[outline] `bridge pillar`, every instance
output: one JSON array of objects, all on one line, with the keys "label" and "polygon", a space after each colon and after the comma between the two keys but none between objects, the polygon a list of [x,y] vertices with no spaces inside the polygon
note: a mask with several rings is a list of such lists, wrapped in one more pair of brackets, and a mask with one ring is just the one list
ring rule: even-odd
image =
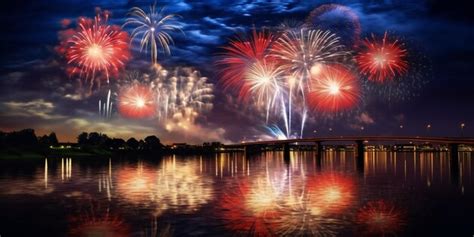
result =
[{"label": "bridge pillar", "polygon": [[357,140],[356,143],[356,163],[357,169],[358,171],[363,173],[364,171],[364,141],[362,140]]},{"label": "bridge pillar", "polygon": [[458,185],[459,183],[460,170],[459,169],[459,144],[450,144],[450,164],[451,180],[453,184]]},{"label": "bridge pillar", "polygon": [[454,158],[456,160],[458,157],[459,148],[459,144],[454,143],[449,145],[450,154],[451,158]]},{"label": "bridge pillar", "polygon": [[322,166],[322,162],[323,150],[322,142],[316,142],[317,147],[316,162],[316,166],[318,170],[320,170]]},{"label": "bridge pillar", "polygon": [[261,147],[258,145],[245,145],[244,148],[245,155],[247,158],[257,153],[260,153],[261,151]]},{"label": "bridge pillar", "polygon": [[283,153],[285,162],[289,163],[290,159],[290,144],[288,143],[284,143],[283,146]]},{"label": "bridge pillar", "polygon": [[357,140],[356,143],[357,158],[362,158],[363,160],[364,156],[364,141],[362,140]]},{"label": "bridge pillar", "polygon": [[321,158],[322,157],[323,149],[322,142],[316,142],[317,146],[317,154],[318,158]]}]

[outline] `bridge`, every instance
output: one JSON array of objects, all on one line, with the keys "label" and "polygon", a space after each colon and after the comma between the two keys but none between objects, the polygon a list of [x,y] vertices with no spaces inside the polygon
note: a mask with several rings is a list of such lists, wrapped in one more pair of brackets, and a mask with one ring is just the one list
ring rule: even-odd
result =
[{"label": "bridge", "polygon": [[270,146],[274,147],[278,146],[282,148],[285,162],[288,164],[290,163],[290,144],[313,144],[317,146],[317,155],[316,159],[318,167],[321,167],[321,159],[323,152],[323,147],[322,143],[337,142],[350,142],[356,144],[356,163],[357,169],[360,173],[364,173],[364,157],[365,145],[374,142],[397,143],[424,144],[440,144],[449,146],[450,158],[450,167],[453,183],[459,184],[460,169],[459,168],[459,154],[458,150],[460,145],[474,145],[474,138],[468,137],[431,137],[409,136],[335,136],[331,137],[321,137],[294,139],[280,140],[256,141],[225,145],[226,148],[243,149],[247,158],[252,153],[262,152],[262,148]]},{"label": "bridge", "polygon": [[319,158],[322,153],[323,149],[322,143],[333,142],[352,142],[356,144],[357,157],[363,160],[364,154],[364,145],[373,142],[384,142],[399,143],[401,142],[418,144],[416,143],[431,144],[439,144],[448,145],[452,156],[457,158],[459,145],[474,145],[474,138],[468,137],[439,137],[405,136],[335,136],[331,137],[325,137],[303,138],[297,139],[275,140],[244,142],[236,144],[231,144],[224,146],[228,148],[241,148],[248,154],[261,150],[262,147],[273,146],[281,146],[283,149],[285,160],[289,160],[290,155],[290,144],[316,144]]}]

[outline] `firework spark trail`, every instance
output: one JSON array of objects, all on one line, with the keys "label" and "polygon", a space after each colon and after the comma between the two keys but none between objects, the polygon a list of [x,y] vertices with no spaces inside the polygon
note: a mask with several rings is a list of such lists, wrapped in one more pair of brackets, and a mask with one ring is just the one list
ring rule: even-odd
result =
[{"label": "firework spark trail", "polygon": [[129,40],[128,34],[121,30],[119,26],[107,24],[109,12],[105,11],[97,14],[94,19],[84,18],[80,18],[78,22],[78,27],[72,31],[73,33],[61,40],[60,44],[57,48],[60,53],[64,54],[68,64],[67,71],[71,76],[76,75],[90,83],[90,91],[96,82],[99,88],[100,86],[101,78],[105,78],[108,84],[110,76],[117,76],[119,72],[123,69],[130,56],[128,44]]},{"label": "firework spark trail", "polygon": [[288,139],[287,135],[276,125],[271,125],[267,126],[264,126],[271,135],[279,140],[284,140]]},{"label": "firework spark trail", "polygon": [[105,117],[109,117],[112,107],[112,105],[110,101],[110,98],[111,92],[109,89],[107,97],[106,112],[107,116]]},{"label": "firework spark trail", "polygon": [[102,103],[102,100],[99,100],[98,104],[99,108],[99,116],[107,118],[111,118],[112,114],[113,102],[110,101],[111,97],[111,91],[109,88],[107,95],[106,102]]},{"label": "firework spark trail", "polygon": [[390,40],[386,31],[383,37],[380,41],[373,34],[371,39],[366,39],[364,42],[365,49],[356,56],[357,63],[362,74],[367,75],[369,80],[381,83],[392,80],[397,76],[403,75],[407,72],[408,64],[406,60],[407,52],[403,47],[403,45],[397,40],[390,41]]},{"label": "firework spark trail", "polygon": [[129,14],[131,17],[127,18],[123,27],[130,25],[135,26],[131,34],[131,43],[135,38],[140,38],[140,51],[147,51],[148,45],[150,48],[152,64],[157,63],[158,57],[158,51],[160,47],[163,50],[165,54],[170,54],[170,44],[173,44],[173,39],[170,34],[170,32],[177,31],[184,33],[182,30],[182,26],[178,21],[179,16],[174,14],[164,15],[164,7],[157,12],[156,3],[150,6],[150,10],[148,13],[137,7],[130,8]]}]

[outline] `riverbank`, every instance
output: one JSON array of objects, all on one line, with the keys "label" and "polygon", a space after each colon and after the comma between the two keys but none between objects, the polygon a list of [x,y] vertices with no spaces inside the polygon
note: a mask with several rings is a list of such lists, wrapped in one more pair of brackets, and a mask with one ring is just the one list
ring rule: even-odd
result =
[{"label": "riverbank", "polygon": [[42,150],[28,149],[11,148],[0,151],[0,159],[35,159],[49,157],[84,157],[103,156],[112,155],[112,152],[107,150],[101,149],[93,149],[81,150],[72,148],[58,149],[50,149]]}]

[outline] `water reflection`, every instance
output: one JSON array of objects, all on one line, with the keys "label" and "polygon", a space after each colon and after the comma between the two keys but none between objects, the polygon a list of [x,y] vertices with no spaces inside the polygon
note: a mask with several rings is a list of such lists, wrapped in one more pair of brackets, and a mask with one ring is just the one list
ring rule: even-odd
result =
[{"label": "water reflection", "polygon": [[121,199],[122,199],[129,203],[138,205],[139,204],[146,205],[153,201],[153,194],[156,187],[155,181],[158,173],[148,166],[143,164],[140,160],[137,164],[133,165],[129,165],[121,167],[116,171],[117,187],[117,192]]},{"label": "water reflection", "polygon": [[185,212],[189,213],[195,211],[208,202],[212,197],[213,188],[212,183],[212,179],[201,173],[199,167],[196,166],[196,160],[177,160],[175,156],[171,158],[163,159],[159,166],[153,166],[140,161],[134,167],[129,165],[118,168],[117,173],[117,191],[120,198],[125,201],[134,205],[153,206],[156,213],[160,213],[169,209],[179,210],[181,212]]},{"label": "water reflection", "polygon": [[358,229],[358,235],[362,235],[367,236],[371,235],[374,236],[384,236],[388,234],[392,235],[396,235],[405,224],[405,220],[401,210],[392,203],[381,200],[373,201],[368,203],[358,211],[357,216],[356,223],[359,224]]},{"label": "water reflection", "polygon": [[278,233],[282,235],[294,235],[329,236],[337,234],[336,230],[342,226],[345,222],[344,218],[336,217],[339,213],[351,205],[355,195],[353,182],[350,178],[335,172],[324,172],[323,174],[308,176],[304,183],[292,182],[296,187],[287,198],[283,207],[283,215],[280,216],[282,225]]},{"label": "water reflection", "polygon": [[[324,152],[321,158],[312,152],[291,152],[290,163],[285,163],[282,152],[268,152],[248,158],[239,153],[210,156],[180,157],[172,156],[151,160],[135,160],[110,158],[89,160],[72,158],[49,158],[32,162],[22,162],[0,161],[0,208],[9,209],[13,216],[25,213],[33,220],[50,215],[56,216],[69,215],[66,233],[60,234],[78,236],[92,234],[111,235],[168,236],[189,234],[219,236],[230,233],[240,235],[300,235],[323,236],[352,234],[363,235],[401,235],[417,227],[410,223],[419,212],[429,213],[447,205],[436,203],[445,200],[457,200],[458,206],[451,209],[461,217],[466,210],[462,208],[474,197],[471,153],[460,152],[455,164],[448,153],[418,152],[365,152],[362,172],[352,152],[334,152]],[[0,222],[6,223],[7,229],[16,227],[9,219],[0,216]],[[13,203],[18,200],[25,204],[25,211],[11,212],[12,208],[24,208]],[[33,212],[37,202],[45,202],[43,210]],[[100,203],[101,208],[86,207],[92,203]],[[459,226],[470,218],[456,219]],[[430,223],[429,217],[425,217],[424,222]],[[23,214],[16,219],[25,219]],[[52,209],[47,205],[56,205]]]},{"label": "water reflection", "polygon": [[112,214],[108,208],[104,210],[91,204],[90,207],[75,215],[69,217],[69,229],[68,236],[79,237],[93,236],[110,237],[121,237],[130,236],[130,226],[124,222],[123,218],[116,214]]},{"label": "water reflection", "polygon": [[284,159],[278,156],[273,158],[263,155],[260,159],[260,167],[255,167],[251,179],[245,178],[227,183],[227,188],[221,199],[219,209],[215,212],[220,212],[228,229],[242,234],[259,235],[327,235],[335,234],[335,229],[344,221],[334,218],[330,216],[340,212],[351,205],[355,194],[355,185],[350,176],[346,176],[337,172],[326,172],[316,175],[308,175],[304,165],[305,161],[297,156],[292,156],[289,166],[281,165]]},{"label": "water reflection", "polygon": [[[215,211],[224,222],[227,228],[232,231],[239,233],[244,233],[254,235],[269,235],[275,232],[278,226],[277,219],[282,213],[280,209],[281,201],[285,194],[285,188],[287,184],[287,167],[280,163],[284,160],[282,156],[271,157],[264,155],[255,159],[261,160],[258,164],[251,172],[250,167],[242,166],[242,177],[238,179],[229,179],[224,186],[224,191],[219,199],[219,204]],[[233,176],[235,169],[230,165],[231,176]],[[233,160],[226,162],[232,164]],[[251,174],[252,178],[248,178]],[[221,161],[223,156],[220,156]]]}]

